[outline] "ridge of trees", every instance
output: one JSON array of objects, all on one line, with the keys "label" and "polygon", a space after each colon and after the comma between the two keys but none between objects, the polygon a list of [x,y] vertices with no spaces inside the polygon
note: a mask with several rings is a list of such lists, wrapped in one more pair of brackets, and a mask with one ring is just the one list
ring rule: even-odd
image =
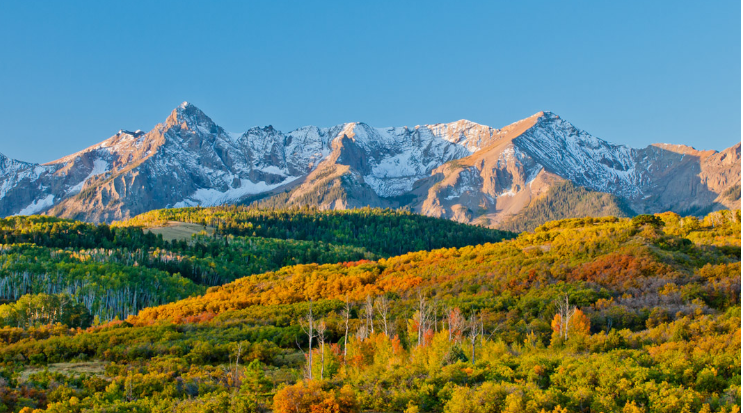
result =
[{"label": "ridge of trees", "polygon": [[157,210],[142,214],[120,225],[157,226],[170,221],[176,221],[213,226],[219,235],[247,236],[324,242],[364,248],[368,251],[383,256],[393,256],[415,251],[467,246],[513,238],[515,233],[459,223],[450,220],[434,218],[412,213],[408,211],[374,208],[321,211],[316,208],[267,209],[244,206],[222,206],[206,208],[199,207]]}]

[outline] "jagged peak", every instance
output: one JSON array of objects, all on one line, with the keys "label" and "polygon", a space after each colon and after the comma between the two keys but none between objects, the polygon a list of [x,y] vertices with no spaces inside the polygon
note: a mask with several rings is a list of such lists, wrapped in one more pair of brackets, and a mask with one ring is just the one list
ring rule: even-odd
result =
[{"label": "jagged peak", "polygon": [[558,121],[567,122],[558,115],[550,111],[540,111],[528,117],[515,122],[508,126],[522,124],[526,122],[536,124],[542,122],[546,122],[560,120]]},{"label": "jagged peak", "polygon": [[116,135],[129,135],[134,137],[138,137],[144,134],[145,132],[139,129],[135,131],[131,131],[123,129],[120,129],[117,133]]},{"label": "jagged peak", "polygon": [[577,127],[572,123],[552,112],[548,111],[541,111],[529,117],[516,122],[502,129],[512,129],[516,130],[520,129],[522,133],[534,129],[545,129],[549,131],[545,132],[535,132],[543,139],[562,141],[570,140],[591,146],[608,146],[632,150],[629,146],[613,143],[593,135],[586,131]]},{"label": "jagged peak", "polygon": [[490,128],[489,126],[465,119],[461,119],[453,122],[418,125],[415,126],[416,129],[422,126],[430,128],[451,128],[459,130],[475,127],[481,128],[482,127]]},{"label": "jagged peak", "polygon": [[313,131],[319,133],[324,129],[314,125],[306,125],[289,132],[288,134],[292,134],[306,132]]},{"label": "jagged peak", "polygon": [[681,144],[659,143],[655,143],[651,145],[653,146],[677,150],[692,151],[696,151],[698,150],[694,147],[689,145]]},{"label": "jagged peak", "polygon": [[[445,127],[457,129],[482,128],[488,128],[495,129],[494,127],[483,124],[466,119],[461,119],[457,121],[446,123],[427,124],[422,126],[433,128],[438,128]],[[561,119],[559,115],[549,111],[540,111],[530,116],[512,123],[503,128],[527,122],[536,122],[540,120],[550,120]],[[416,128],[420,126],[419,124]]]},{"label": "jagged peak", "polygon": [[453,124],[465,126],[483,126],[483,125],[473,121],[471,121],[467,119],[461,119],[459,120],[453,123]]},{"label": "jagged peak", "polygon": [[365,129],[364,126],[368,127],[369,126],[361,122],[349,122],[338,125],[340,126],[338,134],[338,137],[345,135],[349,138],[353,138],[356,134],[356,128],[360,126],[360,129]]},{"label": "jagged peak", "polygon": [[560,119],[560,116],[550,111],[540,111],[533,115],[535,117],[541,117],[549,119]]},{"label": "jagged peak", "polygon": [[541,111],[529,117],[516,122],[511,125],[516,125],[526,123],[530,123],[534,125],[538,125],[548,123],[565,124],[574,127],[574,125],[568,121],[556,114],[552,112],[548,111]]},{"label": "jagged peak", "polygon": [[714,150],[699,150],[691,146],[682,144],[656,143],[649,146],[662,149],[671,152],[677,153],[683,155],[690,155],[700,157],[705,157],[713,155],[718,152]]},{"label": "jagged peak", "polygon": [[373,127],[368,124],[364,122],[355,121],[353,122],[349,122],[342,124],[343,127],[351,129],[354,128],[358,127],[366,129],[374,129]]},{"label": "jagged peak", "polygon": [[204,112],[194,105],[186,101],[185,101],[172,111],[165,124],[168,127],[185,124],[188,129],[195,130],[199,125],[210,131],[214,130],[217,126]]},{"label": "jagged peak", "polygon": [[199,114],[205,116],[203,112],[199,108],[192,104],[186,101],[182,103],[174,109],[171,114]]},{"label": "jagged peak", "polygon": [[282,132],[275,128],[271,124],[263,127],[257,126],[252,127],[246,131],[243,135],[267,135],[282,134]]},{"label": "jagged peak", "polygon": [[26,162],[11,158],[1,153],[0,154],[0,167],[13,165],[18,166],[29,167],[34,166],[38,166],[39,164],[32,162]]}]

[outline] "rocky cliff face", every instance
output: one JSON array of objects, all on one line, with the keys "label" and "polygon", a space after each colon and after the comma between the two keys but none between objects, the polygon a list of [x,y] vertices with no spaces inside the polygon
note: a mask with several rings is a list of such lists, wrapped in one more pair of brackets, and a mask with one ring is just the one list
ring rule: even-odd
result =
[{"label": "rocky cliff face", "polygon": [[63,168],[72,171],[79,169],[78,163],[87,158],[94,158],[104,172],[93,175],[82,181],[79,193],[71,193],[48,211],[51,215],[96,221],[110,221],[129,217],[145,211],[157,208],[196,205],[212,205],[231,202],[247,195],[264,191],[292,179],[283,160],[279,159],[272,169],[260,169],[262,159],[252,152],[245,139],[234,139],[193,105],[183,104],[172,113],[163,124],[157,125],[151,132],[131,134],[122,132],[94,147],[51,164],[64,164]]},{"label": "rocky cliff face", "polygon": [[566,180],[595,191],[620,196],[636,213],[650,213],[670,210],[683,214],[700,214],[710,210],[725,208],[740,208],[740,200],[720,195],[740,185],[740,143],[720,153],[713,151],[698,151],[692,148],[676,145],[652,145],[642,150],[610,144],[578,129],[568,122],[551,113],[539,113],[531,117],[504,128],[494,142],[469,156],[444,165],[435,171],[438,176],[414,205],[416,210],[425,214],[496,226],[505,219],[531,204],[557,182]]},{"label": "rocky cliff face", "polygon": [[0,156],[0,215],[43,213],[97,222],[123,219],[156,208],[236,203],[262,196],[264,205],[280,206],[310,204],[329,210],[363,206],[408,207],[423,214],[494,226],[536,201],[558,182],[569,181],[592,190],[617,195],[638,213],[671,210],[681,213],[701,213],[712,209],[740,207],[740,143],[720,153],[673,145],[654,145],[641,150],[610,144],[579,129],[552,113],[542,112],[500,129],[465,121],[411,127],[375,128],[363,123],[349,123],[327,128],[307,126],[285,134],[271,127],[251,129],[242,134],[229,134],[193,105],[185,103],[175,109],[165,121],[148,132],[122,130],[102,143],[45,165],[20,162]]}]

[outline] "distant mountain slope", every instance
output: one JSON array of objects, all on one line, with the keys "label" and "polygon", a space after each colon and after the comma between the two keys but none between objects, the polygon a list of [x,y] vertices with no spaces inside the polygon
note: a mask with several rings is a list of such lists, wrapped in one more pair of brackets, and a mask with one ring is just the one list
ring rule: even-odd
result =
[{"label": "distant mountain slope", "polygon": [[627,217],[635,215],[634,211],[627,207],[621,199],[614,195],[600,192],[590,191],[583,187],[579,187],[569,181],[555,183],[545,194],[499,225],[499,228],[516,232],[531,231],[546,222],[568,218],[599,217],[613,216],[618,217]]},{"label": "distant mountain slope", "polygon": [[684,214],[698,214],[722,208],[740,208],[740,199],[727,193],[740,184],[740,143],[723,151],[700,151],[684,146],[660,144],[641,149],[611,144],[581,130],[554,114],[544,111],[500,129],[465,121],[410,127],[375,128],[363,123],[348,123],[326,128],[307,126],[285,134],[271,127],[251,129],[242,134],[228,133],[192,104],[184,103],[174,110],[167,119],[149,132],[120,130],[116,135],[87,149],[43,165],[20,162],[0,156],[0,216],[41,213],[96,222],[125,219],[153,209],[243,203],[260,199],[263,206],[287,206],[312,205],[324,210],[363,207],[407,207],[420,214],[497,227],[560,182],[568,181],[588,189],[618,196],[638,214],[670,210]]}]

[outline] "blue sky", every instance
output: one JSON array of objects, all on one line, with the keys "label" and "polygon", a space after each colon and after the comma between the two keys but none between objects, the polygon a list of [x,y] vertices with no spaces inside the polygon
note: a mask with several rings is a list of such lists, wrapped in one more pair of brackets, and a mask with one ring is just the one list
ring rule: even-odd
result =
[{"label": "blue sky", "polygon": [[380,127],[455,121],[464,118],[498,128],[542,110],[550,110],[600,138],[637,147],[656,142],[684,143],[702,149],[723,149],[741,140],[741,85],[740,2],[644,1],[603,2],[553,1],[409,1],[315,1],[39,2],[3,1],[0,12],[0,153],[26,161],[47,162],[108,138],[121,128],[149,130],[183,100],[191,101],[229,131],[238,132],[269,124],[286,131],[308,124],[326,126],[358,120]]}]

